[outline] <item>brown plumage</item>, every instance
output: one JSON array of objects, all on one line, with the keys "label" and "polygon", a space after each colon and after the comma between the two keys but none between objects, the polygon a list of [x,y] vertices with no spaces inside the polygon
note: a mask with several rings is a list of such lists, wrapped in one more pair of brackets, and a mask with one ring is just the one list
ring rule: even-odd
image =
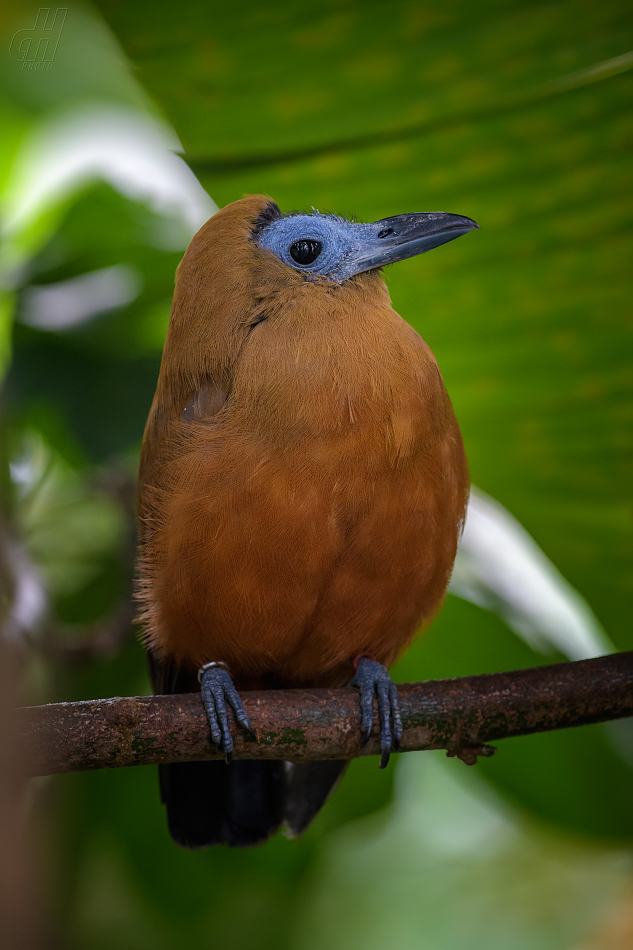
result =
[{"label": "brown plumage", "polygon": [[359,273],[340,283],[320,276],[308,279],[253,239],[257,222],[276,211],[268,198],[252,195],[221,210],[196,233],[178,269],[172,314],[157,389],[144,436],[139,479],[140,596],[148,648],[153,659],[156,689],[195,688],[195,671],[210,660],[226,662],[237,688],[343,685],[351,680],[354,660],[362,653],[388,666],[407,648],[416,629],[430,620],[442,602],[451,571],[468,495],[468,475],[460,434],[435,358],[426,343],[391,307],[388,291],[378,270]]}]

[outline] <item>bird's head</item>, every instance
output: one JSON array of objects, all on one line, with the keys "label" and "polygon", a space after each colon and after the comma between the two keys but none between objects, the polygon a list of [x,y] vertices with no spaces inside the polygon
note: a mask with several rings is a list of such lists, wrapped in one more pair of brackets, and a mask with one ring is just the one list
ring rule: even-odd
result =
[{"label": "bird's head", "polygon": [[282,214],[275,202],[269,202],[260,214],[253,230],[253,239],[259,247],[274,254],[278,259],[308,279],[323,278],[340,284],[359,274],[424,253],[480,227],[475,221],[465,216],[442,212],[428,212],[408,213],[381,219],[372,223],[362,223],[319,212]]},{"label": "bird's head", "polygon": [[451,241],[480,226],[471,218],[446,212],[416,212],[389,217],[370,223],[363,223],[320,212],[283,214],[275,202],[264,196],[252,195],[227,205],[206,222],[193,239],[178,270],[178,282],[190,285],[202,282],[208,293],[217,285],[220,294],[225,297],[230,284],[232,294],[264,283],[270,288],[278,282],[296,287],[304,282],[340,286],[360,275],[426,252]]},{"label": "bird's head", "polygon": [[402,214],[366,224],[319,212],[283,214],[271,198],[252,194],[221,209],[194,236],[179,267],[162,374],[174,376],[179,401],[181,378],[192,392],[204,378],[213,377],[228,386],[245,340],[260,323],[271,329],[280,326],[279,315],[310,313],[310,325],[318,329],[323,318],[381,302],[389,307],[388,291],[379,276],[380,267],[417,255],[450,241],[479,226],[471,218],[440,212]]}]

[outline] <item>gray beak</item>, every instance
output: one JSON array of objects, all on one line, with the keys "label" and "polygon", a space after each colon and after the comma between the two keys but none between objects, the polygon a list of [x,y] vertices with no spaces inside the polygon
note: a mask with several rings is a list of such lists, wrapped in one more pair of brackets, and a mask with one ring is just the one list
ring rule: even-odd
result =
[{"label": "gray beak", "polygon": [[467,217],[450,213],[430,212],[401,214],[364,225],[357,225],[355,248],[343,264],[346,278],[373,269],[421,254],[447,243],[479,227],[475,221]]}]

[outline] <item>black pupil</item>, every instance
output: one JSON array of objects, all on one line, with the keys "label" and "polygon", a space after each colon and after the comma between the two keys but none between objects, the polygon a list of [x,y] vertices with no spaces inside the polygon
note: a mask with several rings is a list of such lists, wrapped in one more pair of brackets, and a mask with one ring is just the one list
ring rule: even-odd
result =
[{"label": "black pupil", "polygon": [[310,264],[315,261],[320,254],[322,249],[322,245],[319,241],[307,239],[302,239],[293,243],[290,248],[290,254],[292,258],[297,264],[305,266]]}]

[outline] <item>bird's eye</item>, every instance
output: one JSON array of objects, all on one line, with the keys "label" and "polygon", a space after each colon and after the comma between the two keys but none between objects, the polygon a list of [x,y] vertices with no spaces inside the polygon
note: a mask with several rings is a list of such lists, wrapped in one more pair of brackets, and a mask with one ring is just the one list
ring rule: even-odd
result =
[{"label": "bird's eye", "polygon": [[293,260],[298,264],[304,266],[308,265],[314,262],[321,253],[322,249],[322,245],[320,241],[308,239],[301,239],[293,243],[290,247],[290,254]]},{"label": "bird's eye", "polygon": [[380,239],[384,238],[388,236],[393,233],[393,229],[392,228],[388,228],[379,232],[377,236]]}]

